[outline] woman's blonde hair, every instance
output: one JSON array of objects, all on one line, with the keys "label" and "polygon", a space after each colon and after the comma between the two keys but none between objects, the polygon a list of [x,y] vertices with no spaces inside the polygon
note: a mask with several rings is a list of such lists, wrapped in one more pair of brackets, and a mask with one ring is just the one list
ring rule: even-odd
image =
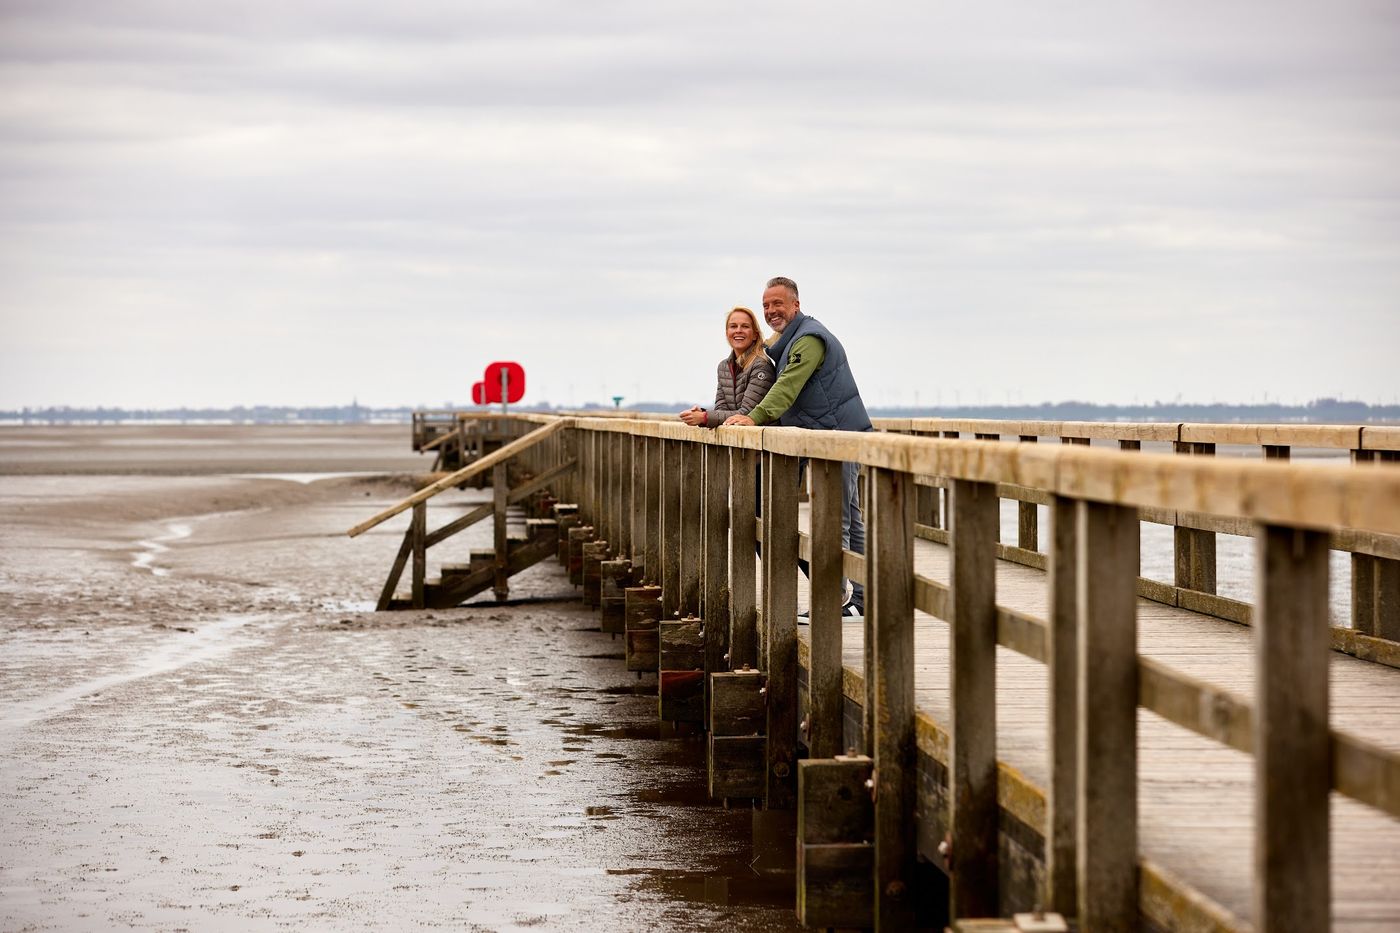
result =
[{"label": "woman's blonde hair", "polygon": [[744,306],[735,306],[726,314],[725,323],[725,332],[727,341],[727,329],[730,317],[736,313],[743,313],[749,317],[754,331],[754,343],[736,361],[739,369],[746,369],[758,359],[765,354],[765,339],[756,312]]}]

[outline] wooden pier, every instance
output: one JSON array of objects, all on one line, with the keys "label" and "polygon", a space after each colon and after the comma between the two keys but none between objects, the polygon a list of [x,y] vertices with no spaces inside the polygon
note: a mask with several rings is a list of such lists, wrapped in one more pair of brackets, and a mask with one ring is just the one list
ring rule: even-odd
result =
[{"label": "wooden pier", "polygon": [[[408,509],[414,514],[379,606],[452,605],[488,587],[503,597],[512,572],[554,555],[600,612],[600,629],[623,636],[627,669],[656,675],[659,717],[706,730],[712,796],[796,814],[797,913],[808,926],[908,929],[931,921],[917,912],[920,861],[945,873],[955,930],[1018,930],[1009,917],[1041,908],[1070,918],[1079,930],[1400,930],[1400,468],[1400,428],[883,420],[867,435],[782,428],[691,429],[672,420],[520,415],[490,419],[503,445],[352,530],[354,536]],[[1253,603],[1217,594],[1216,538],[1252,535],[1257,554]],[[840,462],[863,464],[867,556],[840,549]],[[490,516],[496,546],[427,580],[428,548]],[[425,505],[439,491],[490,475],[493,502],[429,531]],[[1171,584],[1139,576],[1141,523],[1171,526],[1176,560]],[[1350,619],[1328,617],[1328,552],[1347,552],[1351,565]],[[842,623],[839,583],[842,574],[866,584],[866,617]],[[1000,500],[1018,502],[1017,541],[998,541]],[[1287,463],[1307,448],[1348,453],[1349,463]],[[515,508],[529,515],[524,537],[508,534]],[[811,502],[798,504],[799,463],[805,462]],[[800,582],[797,559],[809,559],[815,586]],[[410,599],[394,598],[411,560]],[[1225,455],[1249,447],[1255,459]]]}]

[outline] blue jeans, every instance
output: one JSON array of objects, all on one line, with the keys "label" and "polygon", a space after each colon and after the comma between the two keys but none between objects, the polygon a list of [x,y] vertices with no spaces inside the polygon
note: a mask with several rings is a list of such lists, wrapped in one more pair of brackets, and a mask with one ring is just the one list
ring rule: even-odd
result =
[{"label": "blue jeans", "polygon": [[[861,555],[865,554],[866,536],[858,489],[859,463],[842,462],[843,495],[842,522],[842,547]],[[862,584],[854,583],[851,603],[860,615],[864,613],[864,588]],[[761,473],[756,471],[756,484],[760,490],[756,498],[756,514],[761,515]],[[807,460],[803,457],[799,462],[798,481],[801,486],[805,474]],[[798,565],[802,573],[810,579],[810,567],[807,561],[799,558]],[[761,557],[761,545],[756,544],[756,551]]]}]

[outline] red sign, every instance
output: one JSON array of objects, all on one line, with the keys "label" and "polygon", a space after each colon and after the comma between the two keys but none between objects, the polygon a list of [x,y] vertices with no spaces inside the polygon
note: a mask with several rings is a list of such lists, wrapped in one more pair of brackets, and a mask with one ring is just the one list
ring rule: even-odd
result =
[{"label": "red sign", "polygon": [[473,385],[471,390],[473,403],[478,405],[487,404],[483,382],[478,382]]},{"label": "red sign", "polygon": [[520,401],[525,392],[525,371],[519,363],[499,361],[488,365],[484,374],[483,383],[486,403],[498,403],[502,401],[503,375],[506,394],[505,402],[512,403]]}]

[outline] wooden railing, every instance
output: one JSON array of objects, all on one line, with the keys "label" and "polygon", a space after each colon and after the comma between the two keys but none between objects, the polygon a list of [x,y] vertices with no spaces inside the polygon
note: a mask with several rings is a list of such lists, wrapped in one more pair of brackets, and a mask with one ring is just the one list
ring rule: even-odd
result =
[{"label": "wooden railing", "polygon": [[[1085,444],[997,444],[941,438],[769,428],[692,429],[672,422],[580,417],[570,421],[580,462],[579,509],[612,558],[631,562],[631,582],[660,596],[660,708],[667,710],[667,636],[697,637],[699,650],[685,655],[706,673],[712,781],[729,732],[716,729],[723,678],[737,678],[759,705],[743,715],[761,731],[754,793],[766,807],[831,811],[847,838],[807,835],[799,840],[799,911],[811,925],[912,927],[918,840],[952,838],[951,897],[956,916],[992,916],[1040,904],[1077,917],[1081,930],[1135,929],[1140,915],[1165,926],[1231,927],[1191,886],[1140,857],[1137,835],[1137,720],[1139,707],[1254,757],[1255,788],[1256,930],[1322,930],[1329,926],[1329,793],[1333,790],[1377,809],[1380,820],[1400,816],[1400,756],[1329,725],[1328,549],[1341,543],[1383,564],[1388,576],[1400,527],[1400,470],[1375,464],[1296,464],[1085,449]],[[1258,542],[1254,696],[1245,698],[1136,654],[1139,519],[1169,517],[1190,531],[1251,531]],[[1048,668],[1047,788],[1037,788],[996,760],[996,649],[999,644]],[[996,604],[998,498],[1008,495],[1050,508],[1051,524],[1044,561],[1050,593],[1045,619]],[[841,661],[842,627],[835,587],[812,586],[810,637],[798,639],[796,563],[807,555],[818,583],[847,575],[866,585],[863,670],[852,673]],[[915,610],[949,622],[951,721],[937,722],[915,707]],[[1044,885],[1035,892],[999,890],[999,817],[1006,812],[1044,837]],[[946,522],[926,523],[951,550],[948,585],[915,572],[921,489],[947,491]],[[858,462],[866,470],[867,556],[840,549],[841,462]],[[807,460],[811,480],[810,535],[798,530],[799,460]],[[937,795],[921,800],[919,782],[930,778],[928,761],[947,771]],[[1379,632],[1388,632],[1399,608],[1379,589]],[[1205,444],[1211,435],[1174,424],[1170,443]],[[1248,434],[1273,448],[1303,443],[1299,434]],[[754,520],[754,467],[762,462],[762,524]],[[755,542],[763,542],[763,585],[755,586]],[[846,893],[839,904],[820,894],[834,878]],[[860,706],[861,723],[842,720],[847,699]],[[1087,425],[1073,425],[1061,438],[1096,437]],[[725,757],[725,775],[745,768]],[[799,768],[800,735],[810,754]]]},{"label": "wooden railing", "polygon": [[[498,436],[516,436],[515,440],[428,485],[347,531],[349,538],[357,537],[398,515],[412,509],[412,517],[377,602],[377,610],[389,609],[404,571],[411,563],[409,608],[420,609],[426,606],[427,550],[489,517],[493,519],[494,531],[490,566],[476,569],[476,574],[488,577],[497,599],[505,599],[512,566],[507,529],[507,508],[553,486],[557,489],[568,488],[576,463],[562,434],[571,423],[566,419],[554,419],[544,423],[501,416],[487,416],[478,420],[489,423]],[[493,501],[481,505],[431,532],[427,527],[427,503],[441,493],[463,485],[484,474],[492,477]],[[512,466],[515,462],[527,467],[523,482],[511,489]],[[461,590],[471,591],[474,579],[462,581]]]},{"label": "wooden railing", "polygon": [[[1086,446],[1095,441],[1117,445],[1121,450],[1139,451],[1143,442],[1169,445],[1178,454],[1212,456],[1221,447],[1257,448],[1263,460],[1288,460],[1294,449],[1346,451],[1352,462],[1400,463],[1400,427],[1372,425],[1271,425],[1164,423],[1010,422],[944,419],[876,419],[877,429],[893,433],[950,438],[970,434],[977,439],[999,441],[1006,437],[1025,444],[1045,439],[1063,444]],[[1331,627],[1333,649],[1400,668],[1400,613],[1383,609],[1400,605],[1400,541],[1347,528],[1332,535],[1329,548],[1351,554],[1351,625]],[[1251,621],[1251,604],[1217,594],[1216,535],[1253,536],[1250,521],[1179,510],[1139,509],[1139,518],[1145,522],[1170,526],[1174,531],[1174,579],[1171,583],[1139,576],[1138,596],[1246,625]],[[1038,508],[1052,503],[1048,492],[1002,483],[998,496],[1020,503],[1016,544],[997,542],[998,557],[1044,569],[1048,559],[1038,542]],[[935,478],[920,478],[917,536],[947,544],[947,532],[940,527],[943,482]]]}]

